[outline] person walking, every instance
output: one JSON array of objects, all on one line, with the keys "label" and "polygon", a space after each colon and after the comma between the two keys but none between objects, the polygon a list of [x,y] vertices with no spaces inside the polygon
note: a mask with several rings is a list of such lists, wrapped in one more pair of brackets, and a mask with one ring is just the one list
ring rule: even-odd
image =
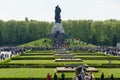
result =
[{"label": "person walking", "polygon": [[57,76],[55,72],[54,75],[54,80],[57,80]]},{"label": "person walking", "polygon": [[102,72],[101,76],[101,80],[104,80],[104,73]]},{"label": "person walking", "polygon": [[82,74],[79,74],[78,76],[78,80],[82,80],[83,76],[82,78]]},{"label": "person walking", "polygon": [[84,77],[84,80],[90,80],[90,78],[87,73],[86,73]]},{"label": "person walking", "polygon": [[90,80],[95,80],[94,76],[92,72],[90,72],[89,77],[90,75]]},{"label": "person walking", "polygon": [[110,79],[110,80],[114,80],[113,74],[111,74]]},{"label": "person walking", "polygon": [[62,71],[61,78],[63,80],[65,80],[65,75]]},{"label": "person walking", "polygon": [[47,76],[47,80],[51,80],[52,74],[51,76],[48,72]]}]

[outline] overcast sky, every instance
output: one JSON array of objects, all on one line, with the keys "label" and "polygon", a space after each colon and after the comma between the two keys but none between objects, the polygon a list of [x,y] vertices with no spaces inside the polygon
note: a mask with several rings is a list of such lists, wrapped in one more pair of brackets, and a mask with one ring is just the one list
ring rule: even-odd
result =
[{"label": "overcast sky", "polygon": [[16,20],[24,20],[25,17],[28,17],[30,19],[42,21],[54,21],[54,14],[55,6],[58,5],[60,6],[62,10],[61,14],[62,20],[69,20],[67,19],[76,20],[80,20],[87,19],[98,20],[115,19],[120,20],[120,0],[0,0],[0,19],[4,20],[6,20],[4,21],[13,19]]}]

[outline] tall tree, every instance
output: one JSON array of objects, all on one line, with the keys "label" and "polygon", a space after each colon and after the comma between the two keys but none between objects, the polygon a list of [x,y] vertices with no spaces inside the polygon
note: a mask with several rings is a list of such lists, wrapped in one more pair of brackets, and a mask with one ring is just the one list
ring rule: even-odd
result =
[{"label": "tall tree", "polygon": [[113,47],[117,46],[117,39],[116,35],[114,35],[112,41],[112,46],[115,46]]},{"label": "tall tree", "polygon": [[93,34],[91,41],[91,43],[97,45],[97,38],[95,34]]},{"label": "tall tree", "polygon": [[0,46],[2,46],[2,35],[0,30]]}]

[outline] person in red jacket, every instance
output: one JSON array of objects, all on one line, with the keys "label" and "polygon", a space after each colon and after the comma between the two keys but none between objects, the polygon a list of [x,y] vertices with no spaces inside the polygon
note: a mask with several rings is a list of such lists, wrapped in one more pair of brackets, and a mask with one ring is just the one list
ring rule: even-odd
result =
[{"label": "person in red jacket", "polygon": [[52,75],[48,73],[47,76],[47,80],[53,80],[51,79]]}]

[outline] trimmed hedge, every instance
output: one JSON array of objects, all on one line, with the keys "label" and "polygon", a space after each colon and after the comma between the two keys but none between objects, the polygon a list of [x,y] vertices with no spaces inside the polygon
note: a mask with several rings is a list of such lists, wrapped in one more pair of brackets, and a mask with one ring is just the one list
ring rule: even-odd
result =
[{"label": "trimmed hedge", "polygon": [[[8,64],[0,64],[0,68],[55,68],[59,66],[59,67],[63,67],[64,66],[69,64],[54,63],[56,64],[15,64],[11,63],[13,64],[10,63]],[[120,68],[120,64],[103,64],[99,65],[93,64],[86,64],[88,65],[92,67],[92,66],[98,68]],[[76,65],[75,63],[74,65]],[[78,65],[78,64],[77,63],[77,65]],[[80,65],[80,64],[79,63],[79,65]]]},{"label": "trimmed hedge", "polygon": [[120,64],[103,64],[98,67],[105,68],[120,68]]},{"label": "trimmed hedge", "polygon": [[96,53],[90,53],[92,54],[88,53],[73,53],[74,55],[85,56],[90,56],[88,55],[95,56],[106,56],[104,54]]},{"label": "trimmed hedge", "polygon": [[71,54],[72,53],[96,53],[96,51],[83,51],[79,50],[73,51],[74,50],[69,50]]},{"label": "trimmed hedge", "polygon": [[54,53],[54,51],[48,50],[35,50],[31,51],[27,51],[26,53]]},{"label": "trimmed hedge", "polygon": [[11,61],[11,58],[8,58],[2,61],[1,60],[1,64],[6,64]]},{"label": "trimmed hedge", "polygon": [[59,66],[60,67],[64,66],[64,64],[49,64],[51,65],[47,64],[0,64],[0,68],[55,68]]},{"label": "trimmed hedge", "polygon": [[86,64],[92,67],[101,68],[120,68],[120,64],[103,64],[99,65],[93,64]]},{"label": "trimmed hedge", "polygon": [[44,55],[55,55],[51,53],[43,54],[34,54],[30,53],[28,54],[21,54],[21,56],[32,56],[39,55],[37,56]]},{"label": "trimmed hedge", "polygon": [[[25,57],[13,57],[10,59],[15,60],[54,60],[56,58],[61,58],[63,56],[55,56],[55,58],[50,56],[42,57],[43,56],[35,57],[27,57],[23,56]],[[109,60],[107,59],[114,60],[120,60],[120,57],[110,57],[104,56],[98,57],[100,56],[96,57],[98,56],[95,57],[83,56],[76,56],[74,57],[79,58],[83,60]]]},{"label": "trimmed hedge", "polygon": [[15,58],[10,58],[13,60],[54,60],[56,58],[52,57],[19,57]]},{"label": "trimmed hedge", "polygon": [[80,56],[76,56],[76,58],[79,58],[85,60],[109,60],[107,59],[114,60],[120,60],[120,57],[106,57],[108,56],[104,57],[96,57],[98,56],[94,57],[90,57],[86,56],[87,57]]},{"label": "trimmed hedge", "polygon": [[11,61],[12,58],[17,58],[21,55],[16,55],[10,58],[8,58],[2,61],[1,62],[0,64],[6,64]]}]

